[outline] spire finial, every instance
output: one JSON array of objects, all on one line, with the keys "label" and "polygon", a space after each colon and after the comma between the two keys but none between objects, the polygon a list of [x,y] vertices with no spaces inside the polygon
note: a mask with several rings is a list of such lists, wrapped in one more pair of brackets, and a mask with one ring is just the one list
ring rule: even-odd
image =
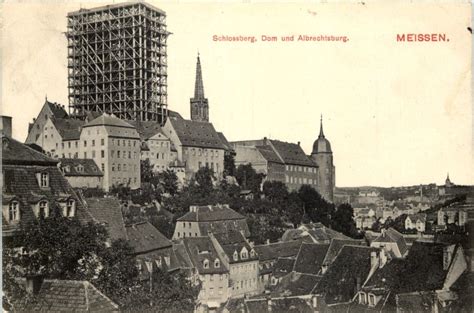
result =
[{"label": "spire finial", "polygon": [[45,100],[47,103],[47,94],[45,94]]},{"label": "spire finial", "polygon": [[320,122],[320,132],[319,137],[324,137],[323,126],[323,116],[321,113]]}]

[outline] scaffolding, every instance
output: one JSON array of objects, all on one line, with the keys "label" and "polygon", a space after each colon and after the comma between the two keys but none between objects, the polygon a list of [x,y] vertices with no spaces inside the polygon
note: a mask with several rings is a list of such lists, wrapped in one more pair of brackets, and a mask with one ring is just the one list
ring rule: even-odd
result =
[{"label": "scaffolding", "polygon": [[157,121],[163,125],[167,115],[167,38],[169,34],[166,29],[166,12],[145,3],[125,3],[90,9],[82,9],[68,14],[67,38],[68,44],[68,83],[69,105],[73,115],[84,118],[90,111],[111,113],[123,119],[146,121]]}]

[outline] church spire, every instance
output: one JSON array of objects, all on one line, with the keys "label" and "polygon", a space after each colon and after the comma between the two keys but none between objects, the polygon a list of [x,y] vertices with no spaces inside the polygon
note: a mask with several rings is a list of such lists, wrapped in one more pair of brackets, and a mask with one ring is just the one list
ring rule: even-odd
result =
[{"label": "church spire", "polygon": [[200,59],[200,55],[198,51],[196,69],[195,89],[194,94],[194,99],[204,99],[204,91],[201,66]]},{"label": "church spire", "polygon": [[320,122],[320,130],[319,137],[322,138],[320,137],[324,138],[325,136],[324,137],[323,126],[323,117],[321,113]]}]

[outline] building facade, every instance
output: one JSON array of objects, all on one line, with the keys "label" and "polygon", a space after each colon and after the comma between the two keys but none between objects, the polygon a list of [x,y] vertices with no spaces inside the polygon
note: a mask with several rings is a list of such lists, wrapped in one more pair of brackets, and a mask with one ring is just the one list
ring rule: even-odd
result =
[{"label": "building facade", "polygon": [[93,159],[75,159],[74,158],[68,159],[59,159],[59,163],[58,165],[64,175],[72,187],[77,188],[102,188],[103,182],[102,184],[103,174]]}]

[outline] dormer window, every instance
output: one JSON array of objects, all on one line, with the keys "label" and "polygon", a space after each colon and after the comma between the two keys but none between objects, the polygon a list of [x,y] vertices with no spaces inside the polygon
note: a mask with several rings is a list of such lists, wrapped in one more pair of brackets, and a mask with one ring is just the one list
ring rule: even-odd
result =
[{"label": "dormer window", "polygon": [[365,304],[363,305],[367,304],[367,298],[365,293],[364,292],[360,292],[359,295],[359,303],[361,304]]},{"label": "dormer window", "polygon": [[9,222],[15,222],[19,221],[20,217],[20,209],[19,202],[15,200],[14,200],[10,202],[8,206],[8,210],[7,214],[5,214],[7,217]]},{"label": "dormer window", "polygon": [[250,252],[250,257],[253,258],[255,257],[255,251],[252,249]]},{"label": "dormer window", "polygon": [[234,261],[237,261],[238,259],[238,255],[237,251],[234,251],[233,258]]},{"label": "dormer window", "polygon": [[73,217],[75,216],[75,212],[76,206],[75,208],[76,203],[75,200],[71,199],[69,199],[68,201],[67,199],[66,205],[63,210],[63,216],[66,217]]},{"label": "dormer window", "polygon": [[244,248],[243,248],[240,254],[241,254],[241,259],[247,259],[248,257],[248,253],[246,249]]},{"label": "dormer window", "polygon": [[219,268],[220,266],[220,260],[218,259],[217,258],[214,262],[214,266],[215,268]]},{"label": "dormer window", "polygon": [[78,165],[76,168],[77,172],[81,172],[80,173],[84,172],[84,167],[82,165]]},{"label": "dormer window", "polygon": [[49,215],[49,205],[48,201],[44,200],[43,200],[38,203],[38,212],[37,217],[42,218],[47,218]]},{"label": "dormer window", "polygon": [[40,187],[43,188],[48,188],[49,186],[49,174],[46,172],[41,172],[43,173],[38,173],[37,176],[38,182]]},{"label": "dormer window", "polygon": [[209,260],[205,259],[203,261],[203,267],[204,269],[208,269],[209,267]]},{"label": "dormer window", "polygon": [[374,294],[369,294],[368,297],[368,302],[369,306],[375,306],[376,304],[376,298]]}]

